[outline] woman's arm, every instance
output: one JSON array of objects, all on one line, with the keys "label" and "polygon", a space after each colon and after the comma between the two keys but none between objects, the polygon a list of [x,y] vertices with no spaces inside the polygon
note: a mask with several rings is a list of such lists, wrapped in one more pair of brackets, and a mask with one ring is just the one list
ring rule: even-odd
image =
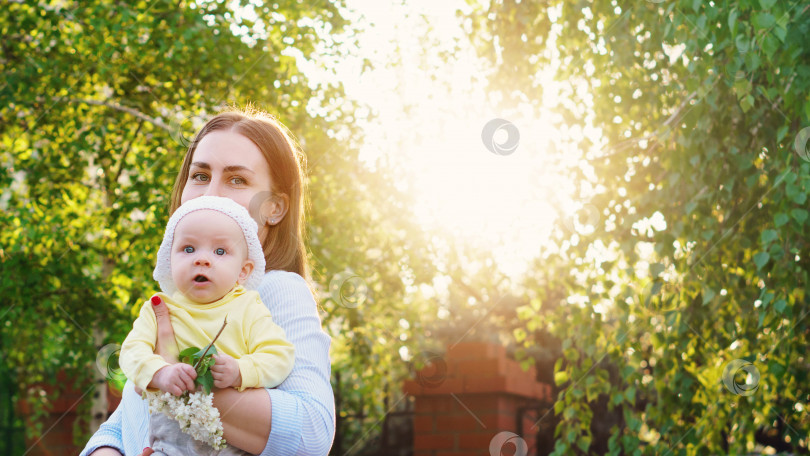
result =
[{"label": "woman's arm", "polygon": [[119,405],[107,421],[103,423],[90,439],[86,445],[80,456],[121,456],[124,452],[121,431],[122,427],[121,418],[122,405]]},{"label": "woman's arm", "polygon": [[265,389],[250,389],[239,392],[233,388],[226,388],[215,390],[213,404],[220,412],[221,420],[223,424],[223,436],[229,444],[253,454],[260,454],[266,446],[270,433],[270,426],[272,414],[272,405]]},{"label": "woman's arm", "polygon": [[294,345],[296,355],[293,371],[277,389],[259,390],[248,390],[241,392],[223,390],[216,392],[214,401],[222,416],[226,441],[246,451],[271,455],[326,455],[331,446],[335,430],[334,397],[330,382],[331,366],[329,357],[330,337],[323,331],[315,302],[305,280],[295,273],[283,271],[273,271],[266,274],[259,291],[262,300],[269,308],[276,324],[284,330],[288,340]]}]

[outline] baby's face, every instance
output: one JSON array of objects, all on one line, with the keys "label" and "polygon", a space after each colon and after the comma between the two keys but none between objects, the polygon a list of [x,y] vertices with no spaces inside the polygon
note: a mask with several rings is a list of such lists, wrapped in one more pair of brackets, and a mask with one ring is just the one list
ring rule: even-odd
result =
[{"label": "baby's face", "polygon": [[197,210],[182,218],[175,229],[171,255],[171,263],[172,277],[178,290],[191,300],[200,304],[213,302],[221,298],[238,283],[243,283],[252,272],[253,262],[248,259],[248,251],[243,232],[237,223],[226,215],[214,210]]}]

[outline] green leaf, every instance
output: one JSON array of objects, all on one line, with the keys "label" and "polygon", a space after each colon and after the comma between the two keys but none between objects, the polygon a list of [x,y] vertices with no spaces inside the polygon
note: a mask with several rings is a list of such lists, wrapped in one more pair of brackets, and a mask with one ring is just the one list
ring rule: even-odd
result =
[{"label": "green leaf", "polygon": [[762,244],[766,246],[776,239],[778,239],[778,234],[775,230],[769,229],[762,231],[761,238],[761,240]]},{"label": "green leaf", "polygon": [[786,367],[776,361],[770,361],[768,364],[768,373],[772,375],[777,378],[782,376],[786,371]]},{"label": "green leaf", "polygon": [[728,22],[728,26],[731,31],[732,29],[732,34],[735,29],[738,16],[738,13],[736,9],[732,9],[730,13],[729,12]]},{"label": "green leaf", "polygon": [[762,48],[765,53],[769,59],[772,59],[774,55],[778,51],[780,47],[780,41],[771,34],[767,34],[762,41]]},{"label": "green leaf", "polygon": [[759,3],[762,9],[767,10],[771,9],[775,4],[776,4],[777,0],[759,0]]},{"label": "green leaf", "polygon": [[754,105],[754,99],[752,95],[748,93],[740,102],[740,106],[744,113],[747,113]]},{"label": "green leaf", "polygon": [[[206,352],[206,356],[210,356],[214,354],[217,354],[216,346],[212,345]],[[205,349],[205,346],[204,348],[198,349],[198,352],[194,355],[198,358],[202,356]]]},{"label": "green leaf", "polygon": [[784,138],[786,135],[789,128],[789,126],[788,125],[784,125],[778,129],[777,132],[777,142],[781,142]]},{"label": "green leaf", "polygon": [[198,347],[190,347],[183,350],[179,353],[179,357],[182,358],[189,356],[191,356],[201,351],[202,350]]},{"label": "green leaf", "polygon": [[735,38],[734,42],[738,52],[743,53],[748,52],[750,45],[750,41],[749,37],[743,34],[738,34]]},{"label": "green leaf", "polygon": [[554,376],[554,380],[556,385],[559,386],[567,382],[569,379],[568,373],[564,371],[559,371],[561,372],[555,372]]},{"label": "green leaf", "polygon": [[587,452],[590,446],[591,439],[587,435],[583,435],[578,439],[577,444],[581,451],[586,452]]},{"label": "green leaf", "polygon": [[200,375],[196,378],[195,383],[203,387],[206,394],[210,393],[214,385],[214,381],[211,372],[206,372],[204,375]]},{"label": "green leaf", "polygon": [[708,303],[716,296],[716,292],[713,290],[709,288],[704,288],[703,292],[703,296],[702,300],[704,305]]},{"label": "green leaf", "polygon": [[754,16],[753,21],[754,25],[759,29],[765,29],[769,28],[775,24],[776,20],[774,16],[769,13],[764,12],[760,12]]},{"label": "green leaf", "polygon": [[631,386],[625,390],[625,396],[630,403],[634,403],[635,401],[635,395],[636,391],[635,387]]},{"label": "green leaf", "polygon": [[758,270],[763,268],[762,267],[769,261],[770,257],[770,255],[766,252],[760,252],[755,255],[754,256],[754,261],[756,265]]},{"label": "green leaf", "polygon": [[782,226],[786,224],[789,220],[789,216],[783,213],[779,213],[775,215],[774,220],[775,225],[777,228]]},{"label": "green leaf", "polygon": [[804,209],[797,209],[799,208],[791,210],[791,216],[802,226],[807,219],[808,217],[808,211]]},{"label": "green leaf", "polygon": [[777,23],[777,24],[772,30],[774,35],[783,43],[785,42],[787,35],[787,29],[783,26]]},{"label": "green leaf", "polygon": [[774,303],[774,308],[779,314],[784,313],[784,311],[787,306],[787,301],[783,299],[780,299]]},{"label": "green leaf", "polygon": [[565,408],[564,412],[563,413],[563,417],[567,420],[569,420],[575,416],[576,410],[572,407],[568,406],[570,407]]}]

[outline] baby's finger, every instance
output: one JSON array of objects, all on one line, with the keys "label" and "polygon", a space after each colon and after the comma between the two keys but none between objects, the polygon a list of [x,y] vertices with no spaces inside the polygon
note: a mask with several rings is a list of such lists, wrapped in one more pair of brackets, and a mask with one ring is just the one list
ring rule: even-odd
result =
[{"label": "baby's finger", "polygon": [[179,375],[180,382],[181,380],[183,390],[193,391],[195,387],[194,379],[189,375],[185,372],[182,372],[180,376]]},{"label": "baby's finger", "polygon": [[220,380],[215,379],[214,384],[215,387],[220,388],[226,388],[230,386],[225,380],[219,379]]},{"label": "baby's finger", "polygon": [[167,391],[172,394],[176,396],[180,396],[183,394],[183,390],[178,384],[174,383],[169,385],[168,386]]}]

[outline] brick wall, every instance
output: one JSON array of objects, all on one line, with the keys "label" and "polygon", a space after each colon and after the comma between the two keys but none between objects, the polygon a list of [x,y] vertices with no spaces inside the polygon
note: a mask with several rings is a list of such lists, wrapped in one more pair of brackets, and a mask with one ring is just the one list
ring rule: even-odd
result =
[{"label": "brick wall", "polygon": [[[92,395],[92,391],[69,388],[63,388],[58,392],[57,396],[50,404],[44,417],[39,418],[38,422],[42,424],[42,433],[32,438],[26,438],[26,456],[78,455],[83,447],[73,443],[74,425],[78,417],[77,410],[80,403],[90,399]],[[18,411],[26,426],[32,427],[32,410],[29,404],[24,400],[17,403]],[[108,413],[114,412],[121,400],[121,393],[108,387]],[[54,391],[52,386],[42,386],[43,391]]]},{"label": "brick wall", "polygon": [[534,367],[524,372],[517,362],[507,357],[504,347],[486,343],[460,343],[449,348],[445,355],[421,354],[426,366],[415,374],[415,379],[407,380],[403,387],[404,392],[415,397],[414,420],[414,456],[499,455],[523,455],[535,448],[533,425],[537,415],[527,414],[523,420],[523,435],[516,437],[506,432],[517,434],[518,430],[517,417],[519,408],[532,404],[549,403],[551,398],[551,386],[537,381]]}]

